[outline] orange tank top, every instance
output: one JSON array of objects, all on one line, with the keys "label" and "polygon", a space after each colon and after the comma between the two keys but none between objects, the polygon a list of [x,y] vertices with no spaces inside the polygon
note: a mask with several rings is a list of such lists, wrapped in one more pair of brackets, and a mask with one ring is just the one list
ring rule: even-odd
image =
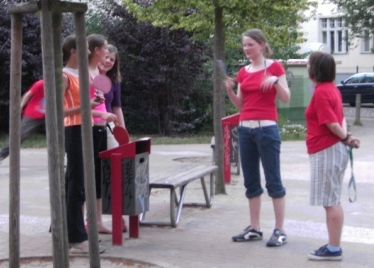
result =
[{"label": "orange tank top", "polygon": [[[68,77],[69,86],[66,90],[64,94],[64,109],[68,109],[80,106],[80,102],[79,81],[79,77],[74,75],[70,72],[65,70],[63,70],[64,74]],[[73,115],[67,116],[64,119],[64,126],[68,126],[81,125],[82,121],[81,117],[81,113],[78,113]]]}]

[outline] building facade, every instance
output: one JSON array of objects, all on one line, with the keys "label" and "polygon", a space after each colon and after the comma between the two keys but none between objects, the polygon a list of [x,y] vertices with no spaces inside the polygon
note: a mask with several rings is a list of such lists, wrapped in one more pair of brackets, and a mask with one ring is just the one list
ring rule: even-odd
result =
[{"label": "building facade", "polygon": [[337,10],[337,8],[334,4],[326,3],[328,1],[317,0],[318,4],[316,16],[301,25],[304,36],[307,40],[305,43],[301,44],[301,52],[304,52],[308,50],[318,50],[316,49],[309,49],[311,48],[320,46],[320,50],[329,51],[333,56],[337,63],[337,73],[339,77],[338,79],[343,79],[357,72],[374,72],[374,35],[368,31],[363,33],[364,38],[350,38],[348,29],[344,27],[344,21],[341,14]]}]

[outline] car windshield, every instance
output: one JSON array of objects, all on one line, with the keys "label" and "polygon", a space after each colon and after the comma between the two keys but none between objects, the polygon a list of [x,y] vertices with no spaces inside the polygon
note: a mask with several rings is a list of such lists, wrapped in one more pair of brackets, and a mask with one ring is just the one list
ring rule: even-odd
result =
[{"label": "car windshield", "polygon": [[360,73],[362,74],[357,74],[353,75],[344,82],[344,84],[349,84],[366,83],[374,83],[374,74],[368,73]]},{"label": "car windshield", "polygon": [[374,75],[365,75],[365,77],[363,79],[362,83],[374,83]]},{"label": "car windshield", "polygon": [[361,75],[353,75],[352,77],[348,78],[345,82],[345,84],[351,84],[360,83],[363,76]]}]

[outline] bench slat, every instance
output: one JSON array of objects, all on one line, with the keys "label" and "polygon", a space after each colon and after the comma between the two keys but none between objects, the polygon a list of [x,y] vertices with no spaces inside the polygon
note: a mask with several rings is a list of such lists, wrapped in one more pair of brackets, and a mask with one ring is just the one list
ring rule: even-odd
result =
[{"label": "bench slat", "polygon": [[198,166],[194,166],[188,165],[186,166],[182,166],[175,169],[164,172],[160,174],[154,175],[150,178],[150,182],[152,182],[160,180],[166,178],[177,176],[190,173],[191,171],[207,168],[207,166],[200,165]]},{"label": "bench slat", "polygon": [[151,187],[160,188],[167,188],[172,187],[176,188],[181,186],[187,184],[192,181],[200,178],[212,173],[213,172],[214,172],[219,168],[216,166],[198,166],[191,169],[183,171],[183,172],[177,174],[173,174],[162,178],[158,177],[157,176],[157,180],[154,180],[154,178],[149,179],[151,180],[150,185]]}]

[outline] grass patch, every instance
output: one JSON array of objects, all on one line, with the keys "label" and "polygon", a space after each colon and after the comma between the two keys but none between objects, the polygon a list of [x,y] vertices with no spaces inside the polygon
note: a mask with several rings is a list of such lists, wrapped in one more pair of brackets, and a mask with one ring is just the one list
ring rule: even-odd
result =
[{"label": "grass patch", "polygon": [[36,134],[38,135],[34,135],[28,139],[25,140],[22,144],[22,148],[42,148],[46,147],[46,142],[47,144],[46,137],[46,136],[42,134]]},{"label": "grass patch", "polygon": [[[154,135],[155,136],[149,135],[132,135],[130,140],[135,140],[146,137],[150,137],[153,145],[177,144],[210,144],[212,136],[206,135],[193,135],[173,137],[169,137]],[[42,148],[46,147],[46,139],[45,135],[41,134],[37,134],[25,140],[22,144],[21,148]],[[0,137],[0,142],[1,148],[5,143],[7,138],[6,134]]]},{"label": "grass patch", "polygon": [[285,124],[281,126],[280,127],[280,133],[282,141],[290,141],[301,140],[305,140],[306,134],[306,129],[304,125],[300,124]]},{"label": "grass patch", "polygon": [[[31,137],[27,139],[22,143],[21,148],[42,148],[46,147],[46,138],[44,134],[36,134]],[[7,135],[1,135],[0,138],[0,146],[3,147],[7,141],[8,137]]]},{"label": "grass patch", "polygon": [[[204,134],[202,135],[185,135],[168,137],[164,136],[154,135],[132,135],[130,140],[137,140],[146,137],[150,137],[153,145],[183,144],[210,144],[213,135]],[[306,133],[306,129],[304,125],[298,124],[285,124],[280,127],[280,133],[282,141],[305,140]],[[46,148],[46,139],[44,134],[37,134],[25,140],[22,144],[22,148]],[[1,147],[5,144],[7,137],[5,134],[0,137],[0,145]]]}]

